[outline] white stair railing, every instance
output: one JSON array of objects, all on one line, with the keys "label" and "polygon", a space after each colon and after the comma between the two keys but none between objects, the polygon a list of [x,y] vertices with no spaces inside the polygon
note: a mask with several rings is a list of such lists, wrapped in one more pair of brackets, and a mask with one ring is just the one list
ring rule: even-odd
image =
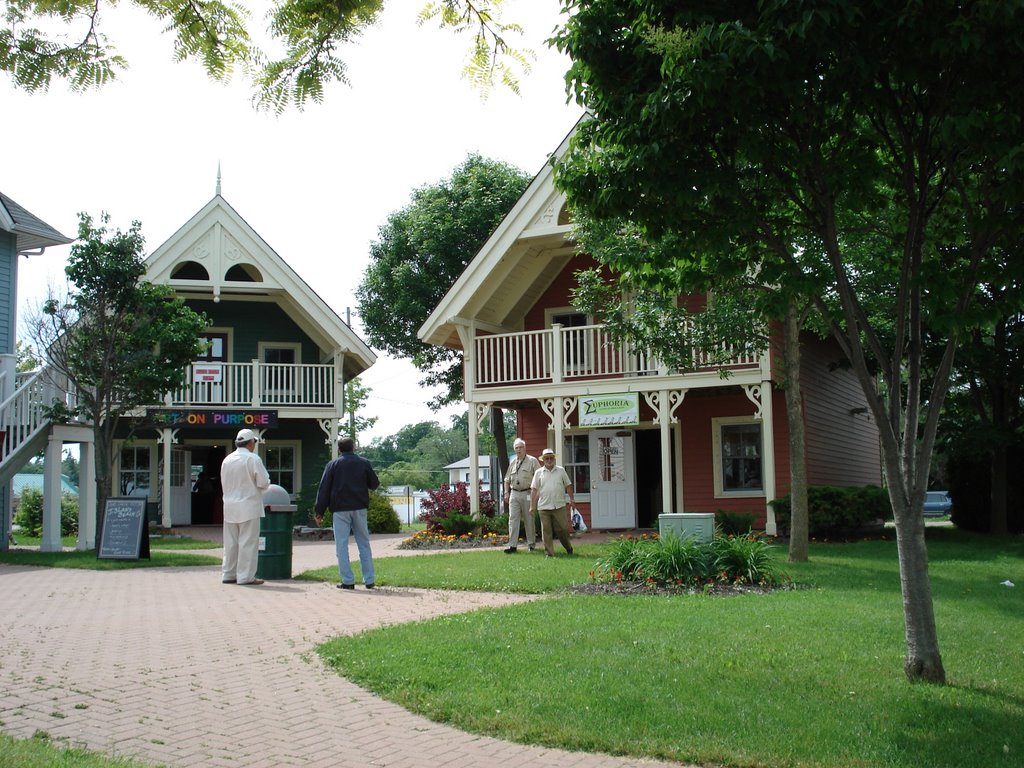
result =
[{"label": "white stair railing", "polygon": [[69,407],[73,407],[75,399],[68,386],[58,384],[56,372],[52,368],[45,367],[28,375],[18,374],[16,390],[0,404],[0,464],[16,454],[21,446],[32,440],[49,425],[48,409],[56,402],[62,402]]}]

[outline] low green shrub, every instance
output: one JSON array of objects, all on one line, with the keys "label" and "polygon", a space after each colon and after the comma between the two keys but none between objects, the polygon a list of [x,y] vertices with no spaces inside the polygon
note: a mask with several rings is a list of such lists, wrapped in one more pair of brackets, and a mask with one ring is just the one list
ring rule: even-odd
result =
[{"label": "low green shrub", "polygon": [[733,511],[720,509],[715,512],[715,526],[724,535],[744,535],[750,532],[753,528],[754,514],[749,512]]},{"label": "low green shrub", "polygon": [[741,584],[776,585],[785,581],[786,577],[778,571],[770,554],[771,545],[761,537],[751,534],[740,536],[718,536],[710,543],[703,543],[692,537],[680,537],[672,531],[660,539],[643,537],[638,539],[623,537],[613,542],[612,552],[597,561],[593,575],[596,581],[615,581],[646,582],[659,585],[698,586],[714,582]]},{"label": "low green shrub", "polygon": [[[43,494],[41,490],[29,487],[22,490],[19,507],[12,520],[27,536],[38,537],[42,535],[43,512]],[[64,492],[61,496],[61,537],[76,536],[78,532],[78,524],[79,506],[77,497]]]},{"label": "low green shrub", "polygon": [[396,511],[386,497],[375,493],[371,495],[368,510],[368,527],[371,533],[399,533],[401,529],[401,521]]},{"label": "low green shrub", "polygon": [[[808,514],[809,536],[814,537],[825,537],[851,534],[861,531],[876,521],[893,519],[887,491],[876,486],[852,487],[813,486],[808,489]],[[780,533],[786,533],[790,530],[791,500],[788,494],[770,502],[775,512],[776,520]]]},{"label": "low green shrub", "polygon": [[[401,529],[401,522],[396,512],[386,497],[376,493],[371,492],[367,514],[367,523],[370,533],[399,533]],[[333,513],[328,509],[324,514],[321,523],[322,528],[333,528]]]}]

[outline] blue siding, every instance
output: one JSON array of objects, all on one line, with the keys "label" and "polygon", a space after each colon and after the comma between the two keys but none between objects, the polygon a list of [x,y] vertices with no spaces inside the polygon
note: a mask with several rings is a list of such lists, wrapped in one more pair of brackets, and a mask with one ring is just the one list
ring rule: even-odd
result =
[{"label": "blue siding", "polygon": [[16,280],[16,239],[13,233],[0,232],[0,353],[13,353],[15,348],[16,332],[15,313],[17,301],[16,293],[17,289]]}]

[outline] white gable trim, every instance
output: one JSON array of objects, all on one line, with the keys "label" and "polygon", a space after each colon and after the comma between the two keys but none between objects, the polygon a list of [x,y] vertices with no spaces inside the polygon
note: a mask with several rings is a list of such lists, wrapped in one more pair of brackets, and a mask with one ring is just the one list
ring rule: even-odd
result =
[{"label": "white gable trim", "polygon": [[[510,272],[513,266],[512,261],[524,258],[528,250],[515,247],[531,239],[550,238],[561,240],[568,237],[571,225],[558,225],[558,216],[565,203],[565,196],[554,187],[553,164],[549,160],[534,178],[524,193],[481,248],[448,292],[419,329],[418,337],[426,343],[443,344],[453,335],[455,318],[473,317],[483,295],[502,289],[502,277]],[[575,130],[575,126],[553,153],[553,157],[562,157]]]}]

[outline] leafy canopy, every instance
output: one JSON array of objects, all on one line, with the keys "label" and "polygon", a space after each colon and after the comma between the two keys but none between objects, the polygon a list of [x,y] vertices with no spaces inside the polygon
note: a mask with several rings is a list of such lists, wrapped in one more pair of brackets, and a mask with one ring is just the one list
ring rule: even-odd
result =
[{"label": "leafy canopy", "polygon": [[370,344],[399,357],[407,358],[425,374],[422,384],[445,388],[434,404],[439,406],[462,399],[462,357],[454,350],[420,342],[417,331],[528,185],[529,177],[514,166],[473,154],[454,170],[451,177],[413,191],[409,205],[388,217],[371,247],[370,262],[356,291],[362,323]]},{"label": "leafy canopy", "polygon": [[[131,0],[160,22],[173,38],[175,59],[199,61],[211,78],[223,82],[240,70],[255,85],[254,101],[259,107],[279,112],[292,105],[300,108],[309,101],[321,102],[326,84],[346,81],[346,66],[339,51],[377,21],[385,0],[275,0],[264,19],[269,39],[267,49],[249,31],[256,7],[219,0]],[[29,91],[47,90],[54,79],[64,80],[76,91],[99,87],[113,80],[129,65],[105,34],[104,16],[116,8],[115,0],[7,0],[0,22],[0,70],[7,72],[15,86]],[[484,95],[496,80],[518,93],[518,71],[528,72],[532,51],[515,49],[509,38],[522,32],[520,25],[501,21],[502,0],[443,0],[426,4],[418,16],[420,25],[436,19],[442,27],[471,34],[472,40],[464,74]]]}]

